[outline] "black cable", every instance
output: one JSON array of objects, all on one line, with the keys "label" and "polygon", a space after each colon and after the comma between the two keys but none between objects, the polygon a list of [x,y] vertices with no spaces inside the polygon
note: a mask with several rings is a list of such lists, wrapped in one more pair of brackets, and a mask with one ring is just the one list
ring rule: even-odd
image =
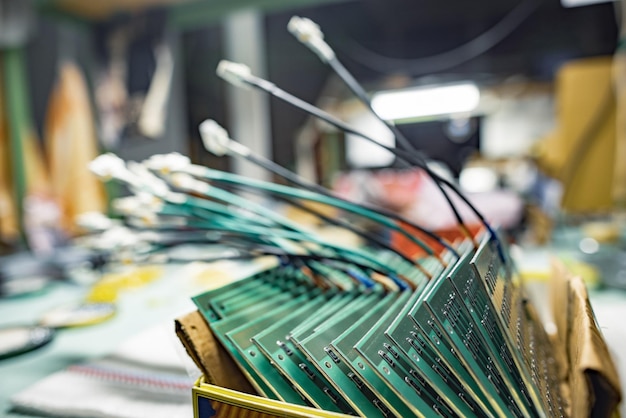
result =
[{"label": "black cable", "polygon": [[342,257],[331,256],[315,254],[301,254],[291,253],[282,248],[278,247],[263,245],[257,245],[251,249],[247,242],[241,242],[240,247],[247,251],[254,252],[263,256],[267,255],[282,256],[287,256],[292,258],[311,259],[318,261],[328,260],[350,264],[355,266],[364,270],[370,270],[377,273],[385,275],[386,273],[374,267],[357,262],[349,261]]},{"label": "black cable", "polygon": [[[230,261],[245,260],[251,260],[266,256],[274,256],[288,260],[291,265],[298,267],[296,261],[300,261],[309,268],[318,272],[320,277],[324,277],[319,269],[314,266],[309,264],[310,261],[316,261],[324,264],[345,274],[356,283],[363,285],[363,282],[354,278],[350,271],[350,267],[345,266],[345,260],[332,257],[324,257],[316,255],[296,254],[290,253],[283,251],[275,251],[277,248],[271,250],[256,248],[251,249],[248,244],[244,251],[237,249],[238,254],[225,255],[221,255],[217,257],[197,258],[194,260],[208,263],[217,261],[232,260]],[[364,271],[380,274],[385,276],[385,273],[370,266],[363,265],[358,263],[350,262],[349,265]],[[176,263],[178,262],[189,263],[187,259],[181,259],[168,255],[168,262]],[[173,248],[184,243],[178,242],[159,248],[158,251],[165,249]],[[377,283],[375,280],[371,279],[372,283]]]},{"label": "black cable", "polygon": [[[348,266],[352,266],[365,272],[376,273],[387,277],[388,273],[381,270],[375,267],[339,257],[330,256],[315,254],[301,254],[291,253],[281,248],[257,244],[251,247],[249,241],[243,241],[238,240],[231,242],[227,241],[230,247],[236,250],[239,254],[228,255],[211,258],[197,259],[197,261],[208,262],[226,260],[244,260],[267,256],[274,256],[288,259],[293,262],[295,260],[301,260],[311,269],[316,270],[315,266],[310,266],[306,262],[311,260],[323,263],[329,263],[329,266],[341,271],[351,277]],[[166,245],[161,245],[157,250],[169,249],[186,243],[183,242],[173,242]],[[174,262],[179,261],[174,257],[169,260]],[[237,238],[232,235],[228,234],[232,238]],[[337,263],[342,264],[340,268]],[[224,241],[219,242],[224,244]],[[208,240],[206,242],[213,242]]]},{"label": "black cable", "polygon": [[246,190],[264,194],[271,194],[273,198],[277,199],[306,212],[329,224],[335,225],[345,229],[364,239],[378,248],[389,251],[397,255],[410,264],[416,264],[415,261],[393,248],[380,237],[355,226],[339,218],[333,218],[326,215],[315,209],[301,203],[296,199],[277,194],[270,191],[265,191],[252,187],[241,184],[242,185],[234,185],[234,188],[246,189]]},{"label": "black cable", "polygon": [[404,69],[413,74],[423,74],[439,72],[457,66],[477,57],[486,52],[502,41],[521,25],[528,17],[538,9],[541,4],[541,0],[525,0],[514,8],[496,24],[475,38],[451,50],[431,56],[414,59],[402,59],[388,57],[374,52],[353,41],[346,48],[342,48],[345,54],[355,61],[375,71],[383,73],[394,73],[400,69]]},{"label": "black cable", "polygon": [[[370,255],[364,256],[350,252],[346,250],[342,251],[332,250],[332,252],[337,255],[329,256],[313,249],[309,247],[303,247],[313,255],[335,258],[357,265],[367,265],[374,269],[373,264],[377,264],[386,270],[389,269],[385,274],[390,277],[398,275],[395,271],[387,266],[383,267],[383,263],[378,260],[369,260],[366,262],[372,264],[365,264],[362,261],[366,260]],[[217,231],[223,231],[238,232],[228,228],[205,223],[190,223],[191,226],[197,228],[205,228],[206,230]],[[266,233],[257,232],[257,233],[247,231],[242,233],[243,235],[247,234],[250,238],[254,237],[261,240],[270,238],[269,231]],[[306,236],[295,238],[288,239],[302,244],[309,243],[318,244],[314,241],[310,241]],[[427,271],[418,263],[414,266],[427,277],[431,279],[432,275]]]},{"label": "black cable", "polygon": [[[460,229],[473,243],[476,248],[477,244],[447,192],[443,188],[442,183],[463,200],[463,201],[478,218],[496,241],[499,253],[503,261],[505,261],[503,250],[499,239],[495,232],[483,216],[475,207],[453,184],[437,175],[427,166],[427,158],[413,146],[399,129],[395,125],[381,118],[373,108],[369,97],[361,85],[343,65],[333,53],[324,59],[351,90],[370,111],[378,119],[390,129],[401,146],[419,160],[418,166],[422,167],[433,180],[443,195],[452,211]],[[466,44],[465,48],[481,48],[480,44],[483,43],[487,50],[509,34],[539,6],[541,0],[527,0],[518,6],[490,30]],[[258,84],[262,88],[266,85],[270,88],[275,87],[272,83]],[[454,55],[459,54],[463,47],[452,51]],[[392,152],[388,147],[383,147]]]},{"label": "black cable", "polygon": [[421,168],[425,170],[426,174],[434,180],[437,187],[440,191],[447,202],[453,213],[454,218],[464,234],[476,245],[474,239],[457,209],[450,197],[439,181],[436,180],[435,174],[428,166],[426,157],[414,147],[402,132],[398,129],[396,125],[380,117],[373,107],[370,99],[368,95],[361,85],[352,75],[338,59],[335,57],[327,61],[330,66],[349,88],[370,111],[370,112],[392,132],[402,148],[412,153],[417,158],[421,160]]},{"label": "black cable", "polygon": [[[437,184],[442,183],[451,190],[463,200],[489,231],[493,237],[498,237],[495,233],[484,217],[452,183],[433,172],[428,166],[425,158],[422,153],[417,150],[413,152],[409,152],[405,150],[387,146],[380,143],[371,137],[356,130],[344,122],[316,107],[292,95],[281,89],[272,83],[255,76],[250,75],[245,78],[244,82],[261,89],[278,98],[340,129],[349,134],[355,135],[365,139],[391,152],[407,161],[412,163],[423,169]],[[457,220],[464,230],[462,231],[471,238],[470,234],[448,195],[440,188],[454,213]],[[293,177],[291,172],[278,165],[266,160],[275,165],[281,171],[280,175],[292,181],[287,175]],[[255,163],[261,162],[257,156],[250,155],[244,157],[255,159]],[[410,226],[415,227],[419,230],[426,233],[424,229],[415,225],[411,222],[407,222]],[[311,186],[316,187],[315,191],[323,193],[320,189],[326,190],[319,186],[308,183]],[[389,212],[384,214],[398,220],[398,215],[388,215],[393,212]],[[293,182],[303,187],[300,183]]]},{"label": "black cable", "polygon": [[[323,195],[352,205],[353,203],[346,199],[337,196],[327,189],[319,185],[305,181],[294,173],[266,158],[256,155],[249,154],[242,157],[284,178],[290,182],[298,186],[310,191],[316,192]],[[460,255],[450,244],[434,233],[393,212],[367,204],[360,204],[367,209],[380,215],[385,216],[414,228],[434,240],[443,247],[447,249],[459,259]],[[398,231],[410,240],[415,241],[415,237],[403,230]]]},{"label": "black cable", "polygon": [[[282,100],[336,127],[349,134],[355,135],[367,140],[393,153],[397,156],[423,169],[436,183],[445,181],[441,177],[432,171],[427,164],[427,158],[421,152],[410,145],[404,136],[394,125],[390,124],[389,126],[399,138],[403,138],[409,148],[410,153],[393,147],[390,147],[380,143],[371,137],[358,131],[339,119],[281,89],[272,83],[254,76],[250,76],[244,81],[251,85],[257,87]],[[461,193],[446,179],[445,184],[458,194]],[[454,207],[445,192],[442,191],[454,211]],[[279,166],[285,172],[291,172]]]},{"label": "black cable", "polygon": [[[350,272],[350,268],[345,265],[343,261],[324,257],[313,256],[306,254],[286,254],[285,257],[296,266],[303,265],[309,268],[313,273],[317,272],[317,274],[323,277],[326,277],[326,272],[319,270],[321,269],[310,262],[314,261],[325,265],[328,267],[339,271],[347,276],[355,283],[361,285],[368,285],[361,280],[357,279]],[[349,265],[362,271],[369,271],[370,275],[372,273],[385,274],[379,271],[373,270],[368,266],[351,263]],[[373,287],[376,281],[368,277],[371,282],[369,287]]]}]

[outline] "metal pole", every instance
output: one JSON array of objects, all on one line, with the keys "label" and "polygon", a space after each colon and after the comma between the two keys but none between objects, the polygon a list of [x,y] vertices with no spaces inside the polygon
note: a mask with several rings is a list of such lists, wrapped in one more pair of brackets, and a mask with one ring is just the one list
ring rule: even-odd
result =
[{"label": "metal pole", "polygon": [[[271,134],[269,104],[269,99],[266,95],[256,91],[237,88],[229,85],[227,89],[227,104],[230,118],[229,129],[232,137],[244,144],[258,154],[271,158]],[[259,10],[249,9],[236,12],[228,17],[225,24],[225,45],[226,55],[229,60],[243,63],[249,66],[255,74],[263,77],[266,72],[265,47],[263,21],[263,15]],[[234,160],[234,169],[236,173],[258,179],[267,180],[271,178],[268,172],[246,161]]]}]

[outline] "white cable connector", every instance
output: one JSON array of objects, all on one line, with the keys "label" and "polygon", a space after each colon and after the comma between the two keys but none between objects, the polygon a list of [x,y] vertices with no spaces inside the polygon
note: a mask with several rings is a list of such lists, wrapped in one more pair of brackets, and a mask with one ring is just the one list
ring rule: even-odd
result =
[{"label": "white cable connector", "polygon": [[247,88],[251,87],[244,81],[252,75],[250,68],[244,64],[232,62],[227,60],[221,60],[218,65],[216,71],[217,75],[221,78],[236,86],[241,87]]},{"label": "white cable connector", "polygon": [[132,248],[137,246],[140,242],[139,236],[128,228],[123,226],[117,226],[104,231],[100,237],[93,243],[96,248],[108,250],[124,248]]},{"label": "white cable connector", "polygon": [[113,199],[111,203],[112,209],[118,214],[125,216],[129,216],[137,212],[142,206],[142,202],[136,197],[138,196],[132,196],[122,197]]},{"label": "white cable connector", "polygon": [[185,168],[180,170],[175,170],[178,171],[183,172],[192,175],[192,176],[201,178],[204,177],[212,170],[205,166],[201,165],[200,165],[191,164],[186,167]]},{"label": "white cable connector", "polygon": [[192,164],[188,157],[176,152],[165,154],[156,154],[141,163],[149,169],[160,173],[166,175],[176,171],[180,171]]},{"label": "white cable connector", "polygon": [[116,155],[112,153],[106,153],[97,157],[88,164],[89,170],[101,179],[106,181],[119,176],[123,172],[127,170],[124,161]]},{"label": "white cable connector", "polygon": [[319,26],[310,19],[297,16],[293,16],[288,23],[288,31],[292,33],[299,41],[307,46],[318,55],[321,60],[326,63],[335,58],[335,54],[331,47],[324,41],[324,36]]},{"label": "white cable connector", "polygon": [[137,227],[148,228],[152,228],[160,224],[159,217],[155,213],[148,210],[141,210],[129,217],[128,222],[132,225]]},{"label": "white cable connector", "polygon": [[164,204],[163,200],[147,192],[140,192],[135,195],[126,197],[117,198],[112,201],[112,208],[117,213],[124,216],[137,216],[137,213],[141,213],[145,211],[150,211],[154,213],[158,212],[162,209]]},{"label": "white cable connector", "polygon": [[[141,163],[150,170],[160,173],[163,176],[167,176],[177,172],[181,172],[193,175],[193,176],[202,177],[207,169],[205,166],[193,165],[188,157],[175,152],[167,154],[156,154]],[[186,194],[169,191],[158,196],[152,196],[153,199],[158,200],[161,204],[165,201],[175,204],[183,204],[187,198]]]},{"label": "white cable connector", "polygon": [[231,141],[227,131],[212,119],[204,120],[199,126],[199,129],[204,146],[208,151],[218,156],[222,156],[228,154],[230,150],[229,146]]},{"label": "white cable connector", "polygon": [[88,231],[93,232],[102,232],[115,226],[120,224],[119,221],[110,218],[100,212],[94,211],[80,213],[75,219],[76,224],[81,228]]},{"label": "white cable connector", "polygon": [[[204,121],[200,124],[199,129],[205,148],[210,152],[218,156],[236,153],[244,157],[251,154],[250,149],[244,145],[230,138],[227,131],[216,122],[213,120],[209,119]],[[183,170],[189,172],[191,170]]]},{"label": "white cable connector", "polygon": [[137,194],[136,193],[136,197],[144,209],[154,212],[159,212],[163,209],[164,203],[164,199],[161,198],[146,192],[141,192]]},{"label": "white cable connector", "polygon": [[170,190],[165,181],[155,175],[144,165],[140,163],[132,161],[129,161],[127,165],[128,169],[137,179],[137,185],[131,187],[136,193],[143,191],[158,197],[164,197]]},{"label": "white cable connector", "polygon": [[196,192],[203,194],[207,194],[210,192],[211,186],[207,183],[196,179],[189,175],[185,173],[173,173],[169,178],[171,184],[178,188],[189,191]]},{"label": "white cable connector", "polygon": [[174,192],[170,192],[163,198],[166,202],[178,205],[184,204],[187,200],[187,195],[183,193]]},{"label": "white cable connector", "polygon": [[129,187],[134,188],[140,187],[140,179],[133,173],[129,170],[124,160],[123,160],[113,153],[106,153],[100,155],[90,162],[88,166],[90,171],[100,178],[102,180],[106,181],[114,179],[128,185]]}]

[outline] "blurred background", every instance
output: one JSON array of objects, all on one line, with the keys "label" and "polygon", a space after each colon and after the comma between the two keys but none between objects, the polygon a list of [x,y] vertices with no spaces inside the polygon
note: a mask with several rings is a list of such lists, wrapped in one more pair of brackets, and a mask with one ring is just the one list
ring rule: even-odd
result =
[{"label": "blurred background", "polygon": [[[357,100],[334,73],[285,29],[293,15],[310,18],[318,24],[340,60],[371,96],[376,113],[395,124],[429,158],[432,170],[457,183],[486,218],[503,230],[524,277],[542,282],[549,278],[547,255],[556,253],[591,285],[605,290],[621,304],[626,283],[626,48],[626,1],[578,0],[263,0],[0,0],[0,312],[35,312],[42,305],[39,292],[49,281],[69,281],[85,286],[65,299],[81,299],[98,280],[81,278],[87,270],[99,277],[110,259],[120,262],[116,247],[94,252],[79,242],[86,232],[77,222],[81,215],[96,212],[114,216],[110,203],[127,192],[121,188],[103,184],[86,169],[89,162],[102,152],[113,152],[126,160],[142,160],[158,153],[180,152],[196,163],[261,179],[284,181],[245,162],[206,152],[197,126],[207,118],[214,119],[230,132],[231,137],[279,164],[354,201],[383,206],[452,240],[460,236],[452,211],[423,171],[397,161],[394,155],[314,119],[298,109],[258,91],[237,89],[221,80],[214,71],[222,58],[246,64],[258,75],[392,146],[394,136]],[[384,236],[411,256],[419,249],[391,233]],[[460,203],[461,215],[475,232],[482,226],[469,209]],[[114,343],[131,333],[128,323],[119,325]],[[145,271],[139,273],[142,286],[157,277]],[[10,392],[25,388],[35,379],[23,378]],[[48,370],[53,372],[73,363],[69,357]],[[288,215],[302,223],[308,220],[295,210]],[[157,296],[159,309],[164,309],[166,292]],[[80,356],[104,353],[89,347]],[[27,369],[25,365],[10,365],[16,373]],[[14,299],[24,294],[39,295],[29,299]]]},{"label": "blurred background", "polygon": [[[253,149],[308,178],[360,198],[378,200],[438,228],[448,228],[447,220],[430,217],[439,197],[420,193],[419,173],[398,165],[392,155],[356,138],[337,141],[339,133],[315,121],[301,111],[261,93],[235,91],[214,74],[218,62],[224,58],[242,62],[287,91],[325,109],[389,143],[393,137],[360,106],[332,73],[285,30],[291,15],[307,16],[319,24],[344,64],[379,103],[378,113],[395,122],[411,141],[469,193],[506,192],[503,208],[488,199],[481,207],[493,209],[493,220],[508,228],[531,228],[553,220],[560,214],[606,217],[621,205],[625,180],[616,161],[623,151],[617,106],[621,79],[619,61],[620,3],[534,0],[471,3],[459,1],[294,1],[234,2],[179,0],[94,1],[1,1],[0,45],[3,49],[2,176],[0,180],[0,237],[7,250],[28,242],[37,250],[76,233],[72,219],[83,211],[105,208],[114,191],[107,194],[84,173],[86,162],[100,151],[112,151],[126,159],[140,160],[153,154],[174,151],[189,155],[194,162],[257,176],[267,176],[250,167],[210,155],[202,146],[197,127],[204,118],[213,118]],[[384,95],[408,91],[407,101],[390,105]],[[392,193],[394,184],[413,184],[411,195]],[[545,241],[547,237],[534,235],[531,239]]]}]

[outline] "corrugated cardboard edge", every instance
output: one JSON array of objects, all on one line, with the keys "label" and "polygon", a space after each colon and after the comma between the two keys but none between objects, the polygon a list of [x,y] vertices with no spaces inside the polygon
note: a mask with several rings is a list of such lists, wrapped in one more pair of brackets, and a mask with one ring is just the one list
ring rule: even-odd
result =
[{"label": "corrugated cardboard edge", "polygon": [[552,347],[559,375],[560,386],[561,394],[566,401],[566,405],[570,405],[571,394],[569,384],[570,365],[567,342],[570,329],[570,291],[569,293],[571,275],[563,263],[556,259],[552,259],[552,276],[550,282],[550,305],[552,309],[553,320],[556,327],[556,333],[550,336],[552,341]]},{"label": "corrugated cardboard edge", "polygon": [[175,320],[175,331],[190,357],[203,373],[207,382],[212,384],[246,393],[254,394],[256,392],[242,373],[228,353],[215,338],[200,312],[195,311]]},{"label": "corrugated cardboard edge", "polygon": [[[567,379],[564,385],[570,390],[563,392],[569,406],[569,415],[574,418],[581,417],[606,417],[617,416],[617,408],[621,399],[621,387],[614,363],[595,319],[589,300],[585,285],[579,277],[572,277],[565,267],[553,261],[554,273],[551,285],[553,315],[558,328],[556,346],[566,348],[565,354],[561,349],[560,355],[566,354]],[[557,359],[560,366],[564,361]]]},{"label": "corrugated cardboard edge", "polygon": [[579,277],[575,277],[570,281],[571,301],[571,314],[570,319],[572,323],[568,341],[568,347],[570,352],[571,372],[570,386],[572,393],[572,417],[582,416],[601,417],[607,417],[611,416],[621,400],[621,389],[617,372],[592,310],[585,285]]}]

